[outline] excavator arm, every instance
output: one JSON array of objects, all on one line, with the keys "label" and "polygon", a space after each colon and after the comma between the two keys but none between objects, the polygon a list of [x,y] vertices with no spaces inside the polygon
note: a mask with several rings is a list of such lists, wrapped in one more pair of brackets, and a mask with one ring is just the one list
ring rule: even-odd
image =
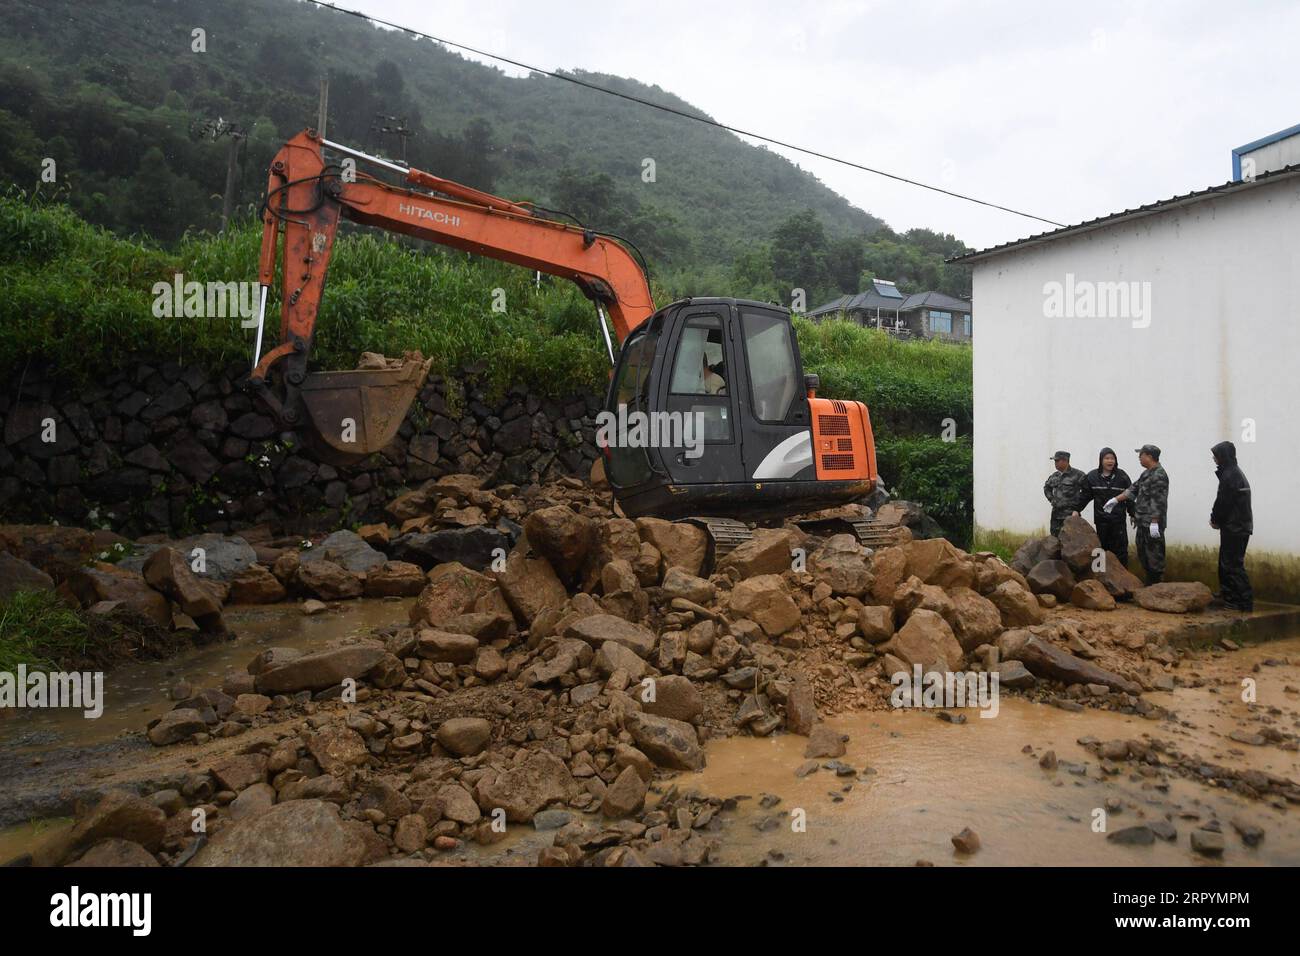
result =
[{"label": "excavator arm", "polygon": [[[304,426],[342,461],[380,450],[390,442],[429,369],[429,362],[409,359],[399,368],[311,373],[307,371],[318,313],[340,217],[570,279],[596,304],[612,362],[613,354],[604,315],[607,311],[620,345],[655,309],[643,268],[621,243],[587,229],[539,217],[529,207],[323,140],[311,129],[290,139],[277,154],[270,168],[259,267],[261,293],[251,390],[285,427]],[[402,174],[407,186],[393,185],[346,166],[327,164],[321,152],[324,146]],[[262,354],[266,299],[274,284],[277,260],[281,271],[280,342]],[[273,369],[280,378],[283,393],[276,395],[269,384]]]}]

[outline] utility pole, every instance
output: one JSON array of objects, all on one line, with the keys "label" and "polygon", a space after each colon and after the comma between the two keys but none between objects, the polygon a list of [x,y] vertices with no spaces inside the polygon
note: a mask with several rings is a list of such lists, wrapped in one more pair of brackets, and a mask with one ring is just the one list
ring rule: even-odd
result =
[{"label": "utility pole", "polygon": [[221,231],[225,231],[229,223],[232,214],[236,188],[238,151],[241,142],[247,138],[247,130],[236,124],[219,117],[214,120],[210,119],[192,124],[191,135],[197,139],[207,138],[215,142],[221,136],[229,136],[226,177],[222,200]]},{"label": "utility pole", "polygon": [[318,118],[316,128],[317,132],[323,140],[326,136],[327,115],[328,103],[328,74],[322,73],[319,80],[319,91]]},{"label": "utility pole", "polygon": [[407,157],[406,146],[407,138],[415,135],[406,125],[406,117],[398,117],[382,114],[376,114],[376,118],[383,121],[384,125],[370,127],[371,131],[383,134],[391,134],[399,137],[400,143],[401,163],[407,166]]},{"label": "utility pole", "polygon": [[221,222],[221,231],[224,232],[228,226],[232,211],[236,182],[238,150],[241,142],[246,136],[242,133],[230,133],[228,152],[228,162],[223,199]]}]

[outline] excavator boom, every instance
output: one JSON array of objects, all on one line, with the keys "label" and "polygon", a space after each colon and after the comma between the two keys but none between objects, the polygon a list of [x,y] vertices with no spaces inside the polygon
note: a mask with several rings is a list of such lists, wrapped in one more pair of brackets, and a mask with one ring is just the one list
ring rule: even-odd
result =
[{"label": "excavator boom", "polygon": [[[324,140],[312,130],[302,131],[283,146],[270,166],[258,276],[262,289],[254,364],[249,386],[284,425],[295,428],[309,423],[308,434],[324,441],[322,451],[339,460],[355,459],[384,448],[393,438],[430,365],[426,360],[410,358],[399,366],[353,371],[308,373],[307,367],[324,286],[340,218],[501,260],[571,280],[597,305],[612,363],[613,352],[605,322],[606,310],[620,345],[655,309],[644,270],[622,243],[588,229],[539,217],[531,208],[416,169],[409,169]],[[262,354],[266,296],[274,284],[277,261],[281,271],[281,319],[279,343]],[[356,170],[356,159],[400,173],[408,185],[396,186]],[[327,164],[322,153],[325,145],[349,156],[342,165]],[[282,396],[272,392],[268,379],[274,369],[282,377]]]}]

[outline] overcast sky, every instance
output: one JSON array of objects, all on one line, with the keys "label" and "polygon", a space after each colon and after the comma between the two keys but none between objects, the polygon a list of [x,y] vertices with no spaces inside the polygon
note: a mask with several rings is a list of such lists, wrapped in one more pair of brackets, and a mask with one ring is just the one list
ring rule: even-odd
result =
[{"label": "overcast sky", "polygon": [[[743,3],[666,0],[338,0],[340,5],[548,69],[586,69],[635,78],[671,91],[722,122],[1069,224],[1229,180],[1231,148],[1300,122],[1295,52],[1300,48],[1300,3],[1290,0],[1059,3],[1036,0],[979,3],[950,0],[753,0]],[[899,230],[920,226],[953,233],[978,248],[1048,229],[1046,225],[798,154],[787,155],[839,193]]]}]

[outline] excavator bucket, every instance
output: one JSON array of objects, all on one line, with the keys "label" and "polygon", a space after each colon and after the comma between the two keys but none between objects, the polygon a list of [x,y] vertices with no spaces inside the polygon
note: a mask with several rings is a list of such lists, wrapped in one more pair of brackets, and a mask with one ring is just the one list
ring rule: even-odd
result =
[{"label": "excavator bucket", "polygon": [[419,352],[407,353],[400,363],[366,353],[358,370],[315,372],[307,375],[299,391],[309,420],[309,431],[318,454],[336,464],[350,463],[383,449],[394,439],[411,403],[425,382],[432,360],[425,360]]}]

